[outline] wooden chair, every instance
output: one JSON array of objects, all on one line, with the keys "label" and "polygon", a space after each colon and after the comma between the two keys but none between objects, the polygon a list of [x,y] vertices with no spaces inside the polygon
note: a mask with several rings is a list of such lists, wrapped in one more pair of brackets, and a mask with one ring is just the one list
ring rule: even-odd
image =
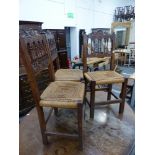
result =
[{"label": "wooden chair", "polygon": [[[114,62],[114,57],[115,57],[114,53],[112,53],[114,45],[114,34],[102,33],[95,33],[97,34],[92,34],[87,36],[85,33],[83,36],[83,42],[84,40],[83,46],[84,44],[83,50],[83,54],[84,72],[84,76],[87,84],[88,82],[90,86],[90,89],[87,91],[90,91],[90,103],[87,98],[86,100],[90,107],[90,118],[94,118],[94,109],[96,104],[103,105],[105,104],[120,103],[119,112],[119,113],[123,113],[125,100],[126,95],[126,91],[127,79],[126,79],[122,76],[116,72],[114,70],[115,67]],[[104,56],[111,55],[110,68],[110,70],[104,71],[87,72],[87,58],[89,57],[88,46],[88,41],[89,37],[91,39],[91,43],[95,42],[94,41],[94,40],[100,44],[99,42],[102,42],[104,39],[104,46],[103,51],[99,50],[100,51],[96,50],[89,52],[94,55]],[[104,101],[100,103],[95,103],[95,91],[107,91],[107,101]],[[122,83],[121,94],[120,92],[120,97],[117,97],[112,91],[112,84],[116,84],[117,83]],[[113,95],[115,99],[116,100],[111,100],[111,95]],[[97,47],[96,47],[96,49],[102,49]],[[111,42],[111,45],[109,45],[109,42]]]},{"label": "wooden chair", "polygon": [[135,61],[135,42],[129,42],[128,50],[129,49],[130,50],[129,59],[129,65],[132,65],[132,62],[134,65]]},{"label": "wooden chair", "polygon": [[[47,42],[44,35],[36,34],[32,35],[20,35],[20,40],[19,44],[20,50],[20,57],[21,57],[26,70],[32,91],[32,93],[38,114],[38,117],[42,136],[43,144],[47,144],[48,142],[48,136],[56,135],[61,136],[66,136],[75,137],[79,138],[80,148],[84,147],[83,146],[82,137],[82,110],[84,95],[84,84],[80,82],[68,81],[55,81],[55,79],[53,65],[50,54],[48,50],[48,47]],[[59,133],[47,131],[46,126],[48,120],[51,113],[51,111],[49,115],[45,120],[45,118],[43,108],[44,107],[55,109],[55,113],[59,112],[58,111],[58,108],[64,108],[73,109],[77,110],[78,128],[78,134]],[[49,78],[50,76],[50,82],[49,84],[42,93],[39,90],[38,83],[37,79],[39,78],[41,71],[47,69],[48,67]],[[34,131],[32,131],[32,135]]]},{"label": "wooden chair", "polygon": [[117,7],[115,10],[115,21],[120,21],[121,23],[124,19],[124,11],[125,11],[123,7]]},{"label": "wooden chair", "polygon": [[56,59],[56,63],[57,69],[54,71],[56,71],[55,76],[55,80],[58,81],[65,81],[63,80],[67,81],[65,80],[70,81],[79,81],[83,80],[83,71],[79,69],[60,69],[58,54],[56,49],[56,45],[55,41],[54,36],[50,31],[46,31],[45,33],[47,41],[48,41],[48,47],[53,60],[52,59],[53,63]]},{"label": "wooden chair", "polygon": [[[87,56],[87,61],[85,62],[87,65],[92,63],[94,64],[93,66],[94,68],[92,69],[91,67],[91,70],[97,70],[99,69],[95,69],[100,66],[100,69],[105,69],[105,66],[109,64],[110,60],[111,53],[109,53],[109,48],[111,48],[111,40],[106,40],[103,36],[104,33],[108,34],[108,32],[103,32],[102,30],[98,30],[100,31],[93,32],[89,34],[88,34],[87,38],[88,36],[87,43],[87,53],[86,53],[88,57]],[[101,66],[102,64],[102,68]]]}]

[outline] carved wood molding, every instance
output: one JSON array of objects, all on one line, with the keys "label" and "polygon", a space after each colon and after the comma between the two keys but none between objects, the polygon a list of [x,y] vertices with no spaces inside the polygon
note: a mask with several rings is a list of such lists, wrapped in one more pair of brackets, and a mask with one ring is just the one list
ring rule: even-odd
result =
[{"label": "carved wood molding", "polygon": [[131,27],[131,22],[129,21],[125,21],[127,22],[114,22],[111,24],[111,28],[114,29],[116,27],[120,27],[118,26],[129,28]]}]

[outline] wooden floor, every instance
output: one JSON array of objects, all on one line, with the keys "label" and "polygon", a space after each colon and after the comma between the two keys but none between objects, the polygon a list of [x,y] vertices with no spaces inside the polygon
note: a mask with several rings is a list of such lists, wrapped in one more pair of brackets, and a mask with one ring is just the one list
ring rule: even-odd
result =
[{"label": "wooden floor", "polygon": [[[134,144],[134,128],[135,124],[134,117],[134,113],[130,107],[126,103],[125,110],[123,115],[118,115],[118,108],[119,110],[118,104],[114,104],[109,106],[99,106],[95,108],[95,116],[94,120],[89,120],[89,109],[86,105],[85,112],[85,119],[83,123],[84,148],[83,151],[79,151],[78,147],[78,143],[76,139],[55,137],[49,137],[49,144],[46,146],[43,145],[42,142],[38,119],[37,117],[37,113],[35,108],[25,117],[21,120],[20,125],[19,133],[20,139],[19,151],[20,155],[126,155],[130,154]],[[77,133],[77,128],[76,111],[72,110],[64,110],[60,109],[57,117],[53,115],[50,119],[48,123],[48,130],[56,130],[63,131],[71,133]],[[96,95],[97,100],[100,100],[106,97],[103,93],[99,92]],[[48,110],[46,108],[44,113],[46,114]]]}]

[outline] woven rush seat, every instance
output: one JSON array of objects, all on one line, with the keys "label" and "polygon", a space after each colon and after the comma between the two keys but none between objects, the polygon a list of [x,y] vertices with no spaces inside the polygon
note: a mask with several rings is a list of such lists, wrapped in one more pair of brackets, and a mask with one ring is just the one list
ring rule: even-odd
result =
[{"label": "woven rush seat", "polygon": [[88,72],[83,75],[90,81],[96,81],[96,84],[106,84],[119,83],[124,82],[124,80],[123,76],[114,71],[98,71],[94,72]]},{"label": "woven rush seat", "polygon": [[83,74],[82,70],[78,69],[60,69],[56,71],[55,76],[55,80],[60,81],[70,81],[68,80],[73,81],[81,81],[83,78]]},{"label": "woven rush seat", "polygon": [[66,81],[60,82],[62,81],[56,81],[49,84],[49,85],[44,91],[41,96],[40,106],[52,107],[65,108],[77,108],[77,104],[79,103],[83,103],[84,91],[84,84],[79,82]]}]

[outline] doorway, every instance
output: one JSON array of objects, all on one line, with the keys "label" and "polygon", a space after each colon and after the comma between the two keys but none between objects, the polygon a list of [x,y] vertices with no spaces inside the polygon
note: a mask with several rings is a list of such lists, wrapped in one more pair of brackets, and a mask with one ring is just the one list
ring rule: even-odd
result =
[{"label": "doorway", "polygon": [[65,27],[66,37],[66,46],[68,57],[71,61],[71,48],[70,35],[70,27]]}]

